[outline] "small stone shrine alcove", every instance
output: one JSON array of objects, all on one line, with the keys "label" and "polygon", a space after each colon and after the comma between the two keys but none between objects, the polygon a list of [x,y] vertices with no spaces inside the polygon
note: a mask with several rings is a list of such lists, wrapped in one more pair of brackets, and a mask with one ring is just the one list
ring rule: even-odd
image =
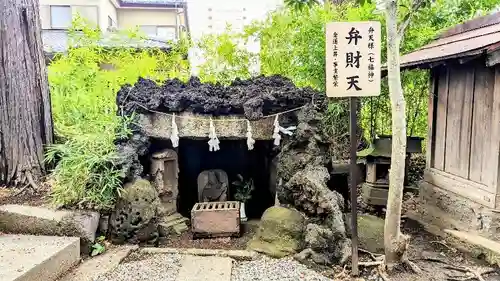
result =
[{"label": "small stone shrine alcove", "polygon": [[[305,219],[307,228],[299,230],[304,236],[300,242],[300,258],[326,264],[345,261],[349,257],[350,241],[346,232],[344,218],[344,198],[335,190],[344,183],[337,180],[345,176],[336,163],[344,163],[349,137],[344,131],[333,130],[338,136],[333,137],[330,128],[326,131],[323,124],[327,110],[327,101],[321,93],[309,88],[298,88],[288,79],[278,76],[270,76],[234,81],[229,85],[202,83],[196,78],[192,78],[186,83],[176,80],[166,80],[162,86],[145,79],[139,79],[135,85],[124,85],[116,96],[120,115],[133,116],[132,135],[117,141],[118,155],[126,174],[125,194],[132,194],[137,190],[138,195],[119,199],[112,218],[129,222],[130,207],[145,201],[140,194],[159,194],[154,203],[160,205],[155,214],[127,224],[119,223],[111,226],[111,233],[132,242],[158,243],[159,238],[187,230],[187,218],[191,213],[192,233],[217,232],[202,227],[215,225],[225,234],[240,235],[239,227],[242,201],[249,218],[258,218],[278,200],[281,205],[298,211]],[[199,206],[207,211],[192,210],[193,206]],[[210,211],[227,208],[224,213]],[[138,204],[147,209],[151,204]],[[218,202],[198,203],[213,200]],[[348,119],[346,115],[336,117]],[[244,194],[241,190],[252,190]],[[148,180],[153,186],[147,187]]]},{"label": "small stone shrine alcove", "polygon": [[[173,115],[154,113],[150,115],[139,115],[138,123],[149,138],[148,153],[138,158],[144,168],[143,177],[147,173],[151,182],[156,186],[164,205],[168,205],[169,210],[175,201],[176,210],[184,216],[188,216],[194,204],[201,202],[222,202],[235,199],[237,188],[233,183],[241,176],[245,181],[252,180],[254,187],[251,196],[247,203],[247,213],[249,217],[259,218],[266,209],[274,204],[276,184],[272,175],[276,173],[275,167],[272,162],[277,153],[272,137],[274,119],[265,119],[249,122],[254,131],[252,138],[254,139],[253,147],[250,151],[247,144],[247,123],[234,120],[247,120],[241,115],[237,115],[213,117],[201,114],[183,113],[176,114],[176,123],[178,130],[179,142],[175,148],[170,140]],[[219,150],[210,152],[208,142],[209,124],[212,118],[219,142]],[[162,128],[162,124],[170,124]]]},{"label": "small stone shrine alcove", "polygon": [[[293,132],[285,128],[296,124],[296,113],[303,106],[311,102],[312,97],[316,94],[312,89],[298,89],[288,80],[281,77],[261,77],[247,81],[236,80],[231,86],[204,84],[193,78],[186,84],[174,79],[161,86],[149,80],[141,79],[132,87],[123,87],[118,96],[118,103],[125,114],[135,114],[136,135],[143,143],[136,143],[137,154],[133,166],[142,167],[142,171],[135,170],[135,176],[146,178],[156,187],[165,210],[168,214],[176,211],[187,217],[195,203],[202,202],[235,200],[239,189],[233,183],[241,178],[245,183],[252,182],[253,190],[246,204],[247,215],[258,219],[266,209],[275,204],[276,190],[276,161],[272,162],[279,151],[280,140],[275,140]],[[217,141],[216,147],[210,146],[209,141]]]}]

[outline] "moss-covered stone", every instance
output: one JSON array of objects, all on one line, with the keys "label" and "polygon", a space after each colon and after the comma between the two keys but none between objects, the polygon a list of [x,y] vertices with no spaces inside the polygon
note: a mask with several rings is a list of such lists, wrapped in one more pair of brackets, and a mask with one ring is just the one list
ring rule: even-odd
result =
[{"label": "moss-covered stone", "polygon": [[111,234],[112,241],[116,243],[121,243],[125,242],[134,243],[154,243],[158,237],[157,226],[157,211],[160,201],[156,189],[151,185],[149,181],[142,179],[136,179],[135,181],[126,184],[122,193],[110,218]]},{"label": "moss-covered stone", "polygon": [[297,210],[280,207],[271,207],[265,211],[261,219],[260,226],[256,234],[248,244],[248,249],[258,252],[266,254],[270,256],[279,258],[294,254],[301,250],[304,238],[303,233],[305,226],[305,221],[302,215]]},{"label": "moss-covered stone", "polygon": [[[360,247],[371,252],[384,254],[384,219],[371,215],[363,214],[358,216],[358,235],[359,243]],[[349,226],[351,223],[351,214],[346,214],[346,222]],[[347,227],[348,231],[350,231],[350,227]]]}]

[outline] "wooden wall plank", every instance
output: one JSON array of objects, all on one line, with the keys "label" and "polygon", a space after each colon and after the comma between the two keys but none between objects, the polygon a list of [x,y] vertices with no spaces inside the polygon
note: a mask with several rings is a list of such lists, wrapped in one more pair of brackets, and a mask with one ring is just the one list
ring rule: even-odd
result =
[{"label": "wooden wall plank", "polygon": [[[461,138],[462,131],[463,111],[465,104],[466,81],[467,73],[467,68],[462,65],[453,65],[449,71],[449,90],[447,107],[445,153],[445,171],[454,175],[466,178],[468,177],[468,166],[466,170],[461,170],[460,160],[461,155],[460,151],[462,139]],[[470,107],[472,103],[470,103],[465,106]]]},{"label": "wooden wall plank", "polygon": [[444,170],[445,161],[446,129],[447,107],[448,100],[449,78],[449,73],[447,67],[439,67],[439,73],[437,95],[436,115],[435,126],[435,134],[433,151],[434,159],[433,167],[439,170]]},{"label": "wooden wall plank", "polygon": [[[497,196],[496,197],[498,200],[500,193],[500,65],[496,65],[495,69],[494,84],[493,101],[494,99],[493,108],[493,113],[492,126],[493,130],[492,135],[492,144],[495,146],[491,154],[491,169],[493,174],[492,177],[492,181],[491,185],[495,192]],[[499,206],[498,201],[496,206]]]},{"label": "wooden wall plank", "polygon": [[428,98],[428,128],[426,150],[426,168],[430,168],[433,167],[434,159],[433,151],[435,134],[434,130],[435,128],[434,124],[435,120],[436,111],[437,91],[437,82],[438,76],[437,78],[438,72],[432,68],[430,71],[429,100]]},{"label": "wooden wall plank", "polygon": [[485,184],[491,187],[491,182],[492,174],[490,165],[491,163],[491,157],[492,115],[493,101],[494,79],[494,70],[483,65],[476,66],[475,84],[475,88],[473,100],[473,111],[472,126],[471,147],[470,166],[469,179],[479,183]]},{"label": "wooden wall plank", "polygon": [[465,178],[469,178],[471,148],[472,119],[473,111],[473,98],[475,82],[475,68],[469,65],[466,72],[465,81],[465,85],[464,100],[462,110],[460,136],[459,157],[459,164],[460,176]]}]

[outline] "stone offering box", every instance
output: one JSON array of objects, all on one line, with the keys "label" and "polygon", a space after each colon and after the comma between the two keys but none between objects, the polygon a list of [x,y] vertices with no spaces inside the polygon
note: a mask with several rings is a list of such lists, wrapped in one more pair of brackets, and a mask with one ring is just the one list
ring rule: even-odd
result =
[{"label": "stone offering box", "polygon": [[191,212],[191,217],[192,231],[194,238],[202,238],[225,237],[240,236],[240,202],[234,201],[228,201],[226,202],[208,202],[195,204]]}]

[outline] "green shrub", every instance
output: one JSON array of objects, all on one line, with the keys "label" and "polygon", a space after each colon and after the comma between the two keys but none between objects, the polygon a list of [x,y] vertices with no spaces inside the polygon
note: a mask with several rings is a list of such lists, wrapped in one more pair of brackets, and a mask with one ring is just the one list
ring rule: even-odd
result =
[{"label": "green shrub", "polygon": [[[172,45],[172,50],[168,53],[156,49],[140,50],[119,48],[105,49],[97,43],[101,36],[99,31],[77,23],[82,33],[71,30],[73,46],[66,53],[55,58],[48,68],[53,117],[57,143],[49,148],[46,157],[47,161],[56,165],[49,178],[52,185],[52,202],[58,206],[75,206],[81,208],[108,209],[112,207],[117,193],[120,189],[123,172],[112,164],[117,154],[114,143],[117,134],[126,135],[130,133],[127,126],[132,120],[117,116],[116,93],[124,83],[134,83],[140,76],[150,78],[160,82],[169,77],[188,78],[188,64],[185,60],[186,46],[182,43]],[[118,34],[117,38],[131,37],[138,38],[137,33]],[[102,63],[112,65],[114,69],[108,70],[100,68]]]},{"label": "green shrub", "polygon": [[[244,42],[253,36],[259,37],[261,47],[260,58],[261,74],[280,74],[292,79],[297,86],[310,86],[321,91],[325,91],[325,42],[324,29],[325,23],[336,21],[362,21],[373,20],[382,22],[382,61],[386,61],[385,22],[384,14],[375,14],[375,1],[356,1],[341,5],[332,5],[327,8],[310,0],[311,5],[304,5],[300,10],[292,9],[284,9],[271,13],[265,21],[256,22],[246,28],[243,34],[227,32],[210,38],[211,44],[201,44],[201,48],[209,55],[206,62],[202,67],[204,76],[209,81],[230,81],[237,77],[247,78],[251,74],[245,69],[249,61],[257,59],[245,50],[238,42]],[[405,33],[401,47],[401,53],[408,53],[430,42],[442,30],[489,11],[498,6],[498,0],[436,0],[423,7],[415,13]],[[414,136],[427,137],[427,124],[428,72],[419,70],[402,72],[402,84],[407,105],[407,132]],[[372,135],[391,134],[391,108],[386,81],[383,80],[380,97],[363,98],[360,117],[360,123],[366,139],[371,139]],[[332,99],[324,125],[331,127],[332,136],[347,129],[347,103]],[[400,3],[400,17],[402,21],[408,14],[411,0],[405,0]],[[364,4],[358,4],[354,2],[364,2]],[[225,67],[213,67],[222,65]]]},{"label": "green shrub", "polygon": [[[48,148],[47,160],[56,165],[50,177],[53,186],[52,197],[54,204],[87,208],[106,209],[112,207],[117,193],[120,189],[123,172],[113,165],[116,154],[113,142],[117,135],[129,135],[128,125],[132,120],[118,117],[115,100],[118,89],[125,83],[134,83],[139,76],[147,77],[159,82],[175,77],[185,80],[189,74],[189,64],[185,59],[188,45],[183,42],[172,45],[172,51],[166,53],[159,50],[103,49],[98,43],[101,33],[78,22],[76,26],[83,30],[83,37],[73,30],[73,37],[78,48],[70,48],[67,53],[56,58],[49,67],[49,78],[57,144]],[[206,36],[198,45],[205,52],[206,62],[200,66],[200,80],[228,83],[234,79],[250,77],[249,64],[258,58],[241,47],[254,36],[260,38],[261,51],[260,58],[261,73],[265,75],[279,74],[292,79],[297,86],[310,86],[323,92],[325,88],[325,49],[324,26],[327,22],[342,21],[380,20],[385,33],[383,16],[374,14],[375,5],[366,1],[364,5],[347,4],[325,8],[321,5],[306,7],[299,12],[285,9],[271,13],[267,19],[248,26],[243,34],[227,32],[221,35]],[[401,49],[402,53],[407,53],[429,42],[442,29],[491,10],[499,0],[438,0],[417,12],[406,32]],[[407,107],[408,132],[417,136],[426,136],[428,77],[424,71],[404,72],[402,78]],[[383,83],[381,97],[363,99],[360,122],[366,138],[370,138],[372,125],[375,129],[375,134],[391,134],[391,113],[387,85]],[[332,101],[322,125],[335,137],[332,141],[344,141],[347,128],[347,103],[341,100]],[[401,17],[406,17],[409,0],[402,3]],[[114,66],[114,70],[100,69],[101,62]],[[383,36],[382,58],[385,59],[385,37]],[[137,37],[132,31],[128,36]]]}]

